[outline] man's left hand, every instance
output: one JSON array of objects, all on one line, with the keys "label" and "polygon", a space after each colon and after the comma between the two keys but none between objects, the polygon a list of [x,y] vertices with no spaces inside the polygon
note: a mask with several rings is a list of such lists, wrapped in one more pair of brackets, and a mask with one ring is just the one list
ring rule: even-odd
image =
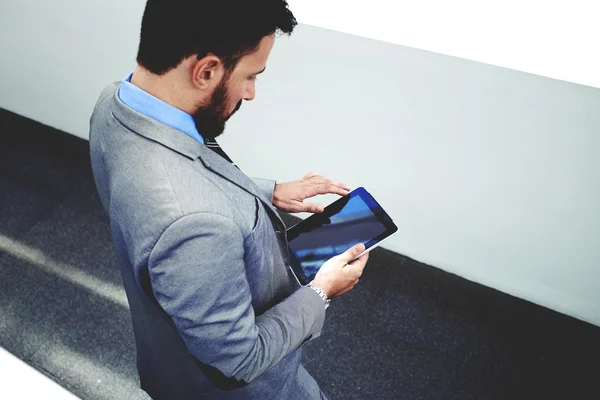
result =
[{"label": "man's left hand", "polygon": [[325,206],[315,203],[304,203],[305,199],[324,194],[336,194],[342,196],[347,195],[351,189],[346,185],[328,178],[318,173],[309,173],[300,180],[281,184],[276,184],[273,196],[273,203],[276,208],[283,212],[294,213],[301,212],[318,213],[323,212]]}]

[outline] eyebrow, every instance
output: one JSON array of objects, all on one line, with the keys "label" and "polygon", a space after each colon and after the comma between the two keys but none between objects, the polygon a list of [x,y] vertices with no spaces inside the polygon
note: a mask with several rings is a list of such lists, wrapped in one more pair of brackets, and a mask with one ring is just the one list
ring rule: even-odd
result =
[{"label": "eyebrow", "polygon": [[265,66],[262,70],[254,74],[256,75],[263,74],[261,73],[265,72],[266,68]]}]

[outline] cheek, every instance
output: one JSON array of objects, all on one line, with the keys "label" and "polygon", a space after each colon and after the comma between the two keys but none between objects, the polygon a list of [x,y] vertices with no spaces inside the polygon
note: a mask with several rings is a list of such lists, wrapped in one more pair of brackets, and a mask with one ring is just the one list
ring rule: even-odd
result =
[{"label": "cheek", "polygon": [[244,83],[242,82],[237,82],[234,84],[232,84],[228,87],[227,92],[227,98],[228,102],[234,102],[235,99],[239,97],[241,92],[243,92],[244,88]]},{"label": "cheek", "polygon": [[229,91],[227,100],[229,108],[234,108],[238,103],[239,101],[243,99],[247,90],[248,86],[249,83],[245,82],[241,84],[236,86],[235,88],[230,88],[233,89]]},{"label": "cheek", "polygon": [[252,82],[248,80],[244,80],[243,84],[241,85],[240,85],[239,89],[236,93],[236,97],[239,99],[243,99],[246,95],[248,91],[252,84]]}]

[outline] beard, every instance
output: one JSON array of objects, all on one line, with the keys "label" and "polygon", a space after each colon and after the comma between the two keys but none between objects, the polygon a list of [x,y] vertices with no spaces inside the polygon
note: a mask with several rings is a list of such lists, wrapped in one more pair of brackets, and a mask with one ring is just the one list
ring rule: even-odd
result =
[{"label": "beard", "polygon": [[224,76],[212,95],[207,105],[201,106],[194,112],[193,116],[197,130],[206,139],[213,140],[224,132],[227,120],[236,112],[239,110],[242,104],[242,99],[238,102],[234,110],[229,114],[227,107],[229,100],[227,93],[227,84],[229,80],[229,76]]}]

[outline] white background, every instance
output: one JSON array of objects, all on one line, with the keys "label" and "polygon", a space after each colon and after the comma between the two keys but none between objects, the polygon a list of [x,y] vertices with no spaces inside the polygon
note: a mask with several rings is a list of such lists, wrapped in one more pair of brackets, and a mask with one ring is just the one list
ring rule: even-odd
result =
[{"label": "white background", "polygon": [[600,53],[598,49],[600,26],[597,0],[493,0],[456,0],[452,1],[430,0],[380,0],[358,1],[336,0],[290,0],[289,3],[299,21],[303,23],[376,39],[492,64],[600,88]]},{"label": "white background", "polygon": [[36,399],[53,400],[78,400],[79,398],[68,391],[21,360],[1,348],[0,349],[0,376],[2,376],[2,384],[0,387],[0,397],[7,400],[32,400]]}]

